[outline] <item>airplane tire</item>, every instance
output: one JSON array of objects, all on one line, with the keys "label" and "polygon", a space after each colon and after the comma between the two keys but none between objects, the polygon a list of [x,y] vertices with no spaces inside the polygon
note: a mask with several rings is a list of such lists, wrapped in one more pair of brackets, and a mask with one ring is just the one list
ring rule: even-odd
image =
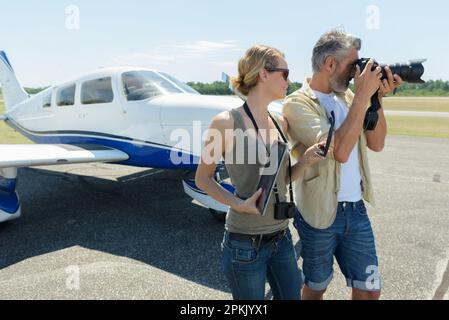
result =
[{"label": "airplane tire", "polygon": [[227,213],[225,212],[218,211],[213,209],[209,209],[209,211],[214,219],[220,222],[225,222]]}]

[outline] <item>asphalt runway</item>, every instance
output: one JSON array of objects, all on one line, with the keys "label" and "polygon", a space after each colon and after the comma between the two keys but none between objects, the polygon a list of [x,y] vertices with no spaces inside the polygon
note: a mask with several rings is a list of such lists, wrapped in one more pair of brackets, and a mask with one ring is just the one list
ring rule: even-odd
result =
[{"label": "asphalt runway", "polygon": [[[221,270],[221,246],[223,224],[214,220],[207,210],[193,203],[183,191],[181,181],[184,172],[178,172],[126,167],[106,164],[93,164],[19,169],[19,193],[22,201],[23,217],[0,227],[0,299],[231,299],[231,295]],[[385,150],[381,154],[369,153],[377,203],[376,210],[370,210],[371,219],[375,232],[382,279],[383,299],[449,299],[449,140],[407,137],[388,137]],[[351,293],[336,265],[335,275],[325,299],[347,299]],[[293,229],[295,243],[299,239]]]}]

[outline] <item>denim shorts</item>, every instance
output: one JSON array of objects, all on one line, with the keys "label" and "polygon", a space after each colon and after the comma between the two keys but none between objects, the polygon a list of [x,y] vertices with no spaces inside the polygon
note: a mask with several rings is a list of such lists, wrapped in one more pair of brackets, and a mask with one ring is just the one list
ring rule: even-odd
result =
[{"label": "denim shorts", "polygon": [[301,290],[303,282],[303,277],[298,265],[298,261],[291,237],[290,231],[287,229],[285,235],[273,241],[267,242],[260,242],[247,239],[235,238],[227,232],[225,232],[222,245],[223,253],[223,266],[224,272],[232,292],[233,298],[237,300],[265,300],[265,286],[267,279],[272,291],[274,300],[299,300],[301,297]]},{"label": "denim shorts", "polygon": [[378,269],[378,261],[376,252],[375,241],[370,221],[363,200],[354,203],[348,202],[339,203],[335,221],[329,228],[323,230],[314,228],[306,222],[298,210],[294,220],[294,225],[298,231],[302,248],[301,253],[303,260],[303,270],[305,277],[305,283],[311,290],[322,291],[327,288],[333,277],[334,256],[346,280],[347,286],[366,291],[380,291],[381,285]]}]

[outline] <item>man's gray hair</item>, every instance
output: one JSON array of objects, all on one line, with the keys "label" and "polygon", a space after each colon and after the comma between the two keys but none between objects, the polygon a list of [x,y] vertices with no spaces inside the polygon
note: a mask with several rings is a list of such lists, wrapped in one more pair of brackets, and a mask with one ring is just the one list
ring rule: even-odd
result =
[{"label": "man's gray hair", "polygon": [[318,73],[323,66],[327,57],[332,56],[339,60],[349,53],[353,48],[360,51],[362,43],[361,39],[353,35],[345,33],[343,30],[334,29],[322,35],[316,44],[313,50],[312,61],[312,65],[313,73]]}]

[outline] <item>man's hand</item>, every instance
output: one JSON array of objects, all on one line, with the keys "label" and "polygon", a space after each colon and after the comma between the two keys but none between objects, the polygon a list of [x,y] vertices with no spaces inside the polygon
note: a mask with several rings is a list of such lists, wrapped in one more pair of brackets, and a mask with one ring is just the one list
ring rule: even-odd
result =
[{"label": "man's hand", "polygon": [[391,93],[400,86],[403,82],[403,81],[399,75],[395,74],[393,75],[391,70],[387,65],[385,68],[387,79],[385,79],[380,83],[379,92],[379,97],[381,98]]},{"label": "man's hand", "polygon": [[355,87],[355,95],[367,101],[376,93],[380,86],[380,80],[382,76],[381,67],[376,67],[372,72],[371,69],[373,68],[374,60],[370,59],[364,68],[363,72],[360,72],[360,68],[357,64],[356,71],[354,79]]}]

